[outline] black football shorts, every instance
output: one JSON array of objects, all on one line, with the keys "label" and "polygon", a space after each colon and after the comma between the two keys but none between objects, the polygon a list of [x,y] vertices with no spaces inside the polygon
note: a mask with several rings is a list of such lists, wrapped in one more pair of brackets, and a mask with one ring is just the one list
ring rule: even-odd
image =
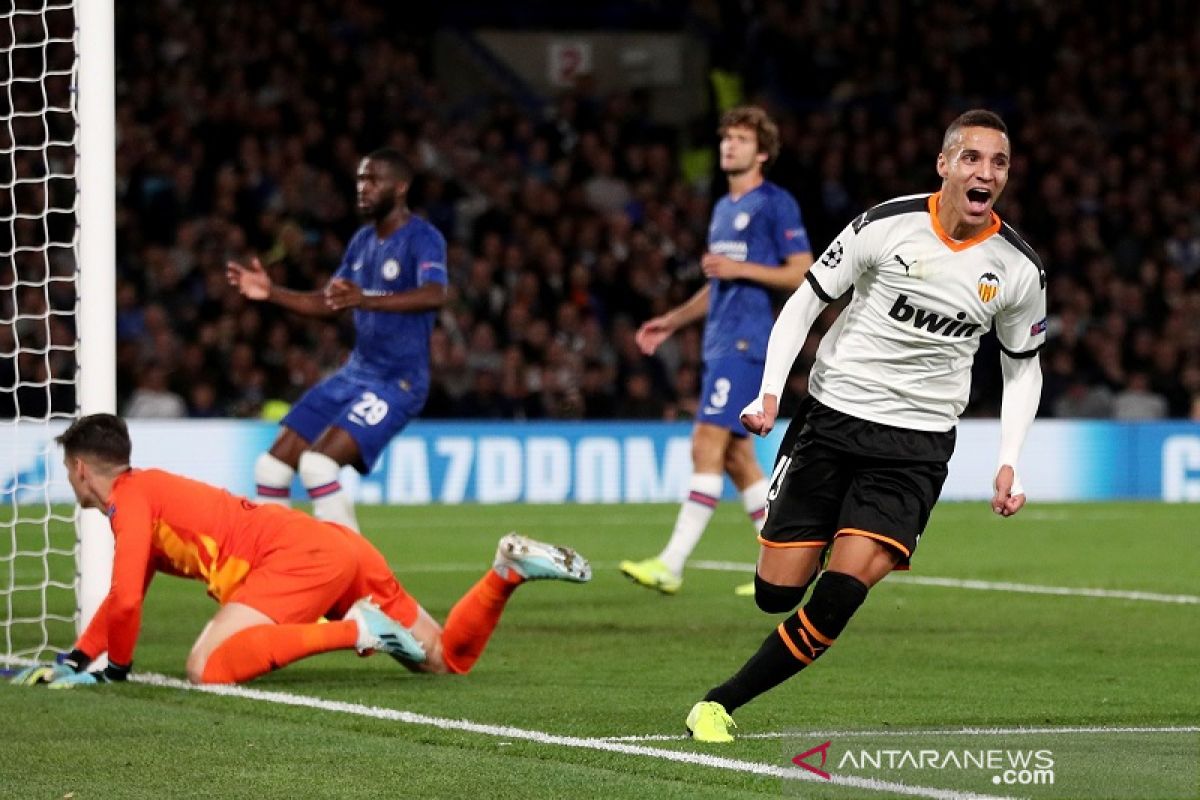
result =
[{"label": "black football shorts", "polygon": [[789,456],[778,460],[769,491],[767,519],[759,541],[766,547],[823,547],[840,535],[866,536],[881,542],[899,553],[898,569],[907,569],[946,479],[948,460],[953,451],[955,431],[940,433],[897,428],[852,417],[815,402]]}]

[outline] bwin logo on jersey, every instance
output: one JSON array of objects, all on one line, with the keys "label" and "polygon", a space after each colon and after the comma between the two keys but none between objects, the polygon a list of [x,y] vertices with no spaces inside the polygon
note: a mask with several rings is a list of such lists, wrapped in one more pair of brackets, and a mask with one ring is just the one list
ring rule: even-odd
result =
[{"label": "bwin logo on jersey", "polygon": [[985,304],[990,302],[997,296],[999,289],[999,280],[997,276],[991,272],[987,272],[980,277],[977,287],[977,291],[980,298]]},{"label": "bwin logo on jersey", "polygon": [[981,328],[980,324],[964,322],[967,312],[959,312],[954,318],[946,317],[911,304],[907,295],[900,294],[889,311],[889,316],[899,322],[911,322],[913,327],[946,337],[966,338],[974,334]]}]

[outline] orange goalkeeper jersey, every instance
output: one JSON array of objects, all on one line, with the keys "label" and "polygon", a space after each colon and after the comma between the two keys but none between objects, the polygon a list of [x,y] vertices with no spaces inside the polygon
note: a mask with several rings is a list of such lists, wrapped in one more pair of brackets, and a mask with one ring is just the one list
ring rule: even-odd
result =
[{"label": "orange goalkeeper jersey", "polygon": [[111,586],[107,596],[75,647],[94,658],[107,650],[111,662],[127,666],[131,661],[140,625],[144,594],[155,571],[205,581],[209,594],[223,605],[275,543],[288,535],[282,530],[290,523],[312,521],[301,512],[275,505],[259,505],[211,485],[156,469],[132,469],[116,478],[106,505],[115,544]]}]

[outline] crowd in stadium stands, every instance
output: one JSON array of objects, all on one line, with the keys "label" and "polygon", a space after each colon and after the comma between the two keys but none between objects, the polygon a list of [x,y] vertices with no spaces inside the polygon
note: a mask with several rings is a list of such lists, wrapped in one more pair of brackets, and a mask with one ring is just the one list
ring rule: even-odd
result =
[{"label": "crowd in stadium stands", "polygon": [[[721,180],[683,176],[683,151],[715,146],[715,116],[683,131],[655,125],[641,92],[599,96],[582,85],[551,100],[542,114],[505,99],[461,108],[448,103],[430,70],[428,42],[399,36],[400,14],[368,3],[303,1],[248,4],[127,3],[117,13],[138,24],[118,26],[118,337],[122,407],[129,416],[258,416],[270,400],[292,401],[346,356],[352,329],[246,302],[223,281],[225,260],[258,253],[277,282],[302,290],[324,285],[355,228],[353,175],[359,155],[386,144],[402,150],[420,172],[409,202],[448,238],[451,297],[432,339],[434,385],[423,417],[495,418],[688,418],[695,410],[701,350],[698,327],[672,339],[653,359],[641,355],[633,340],[637,324],[679,302],[699,285],[709,207]],[[886,197],[937,189],[934,159],[945,123],[966,107],[987,106],[1007,118],[1013,141],[1012,181],[997,210],[1039,250],[1050,278],[1043,417],[1200,418],[1200,182],[1200,42],[1185,3],[997,0],[976,5],[933,0],[912,14],[905,4],[759,2],[752,20],[715,0],[690,6],[686,29],[707,41],[716,68],[741,75],[747,98],[765,104],[782,123],[783,153],[768,175],[798,198],[817,254],[854,215]],[[968,414],[997,414],[1000,380],[994,345],[984,344]],[[803,362],[792,382],[803,389]]]}]

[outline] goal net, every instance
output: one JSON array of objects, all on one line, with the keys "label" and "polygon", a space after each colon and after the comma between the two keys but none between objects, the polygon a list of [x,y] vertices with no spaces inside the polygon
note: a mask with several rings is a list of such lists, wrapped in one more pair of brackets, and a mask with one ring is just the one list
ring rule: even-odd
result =
[{"label": "goal net", "polygon": [[[89,64],[80,60],[81,10],[94,0],[9,0],[0,14],[4,80],[0,104],[0,383],[0,593],[1,661],[42,658],[71,647],[79,618],[95,609],[82,607],[80,575],[88,573],[76,529],[80,521],[54,439],[80,411],[111,410],[113,399],[105,394],[103,379],[90,409],[81,378],[86,357],[84,330],[105,337],[105,324],[88,330],[85,307],[95,299],[99,314],[106,299],[104,288],[89,292],[85,273],[92,269],[101,286],[112,279],[112,255],[101,246],[91,251],[81,230],[83,165],[88,159],[80,131],[89,130],[81,116],[79,83]],[[98,146],[112,146],[111,125]],[[102,563],[99,569],[106,587],[108,564]],[[105,224],[102,214],[91,216],[94,223]],[[107,62],[111,71],[111,32]],[[79,530],[96,527],[93,519]]]}]

